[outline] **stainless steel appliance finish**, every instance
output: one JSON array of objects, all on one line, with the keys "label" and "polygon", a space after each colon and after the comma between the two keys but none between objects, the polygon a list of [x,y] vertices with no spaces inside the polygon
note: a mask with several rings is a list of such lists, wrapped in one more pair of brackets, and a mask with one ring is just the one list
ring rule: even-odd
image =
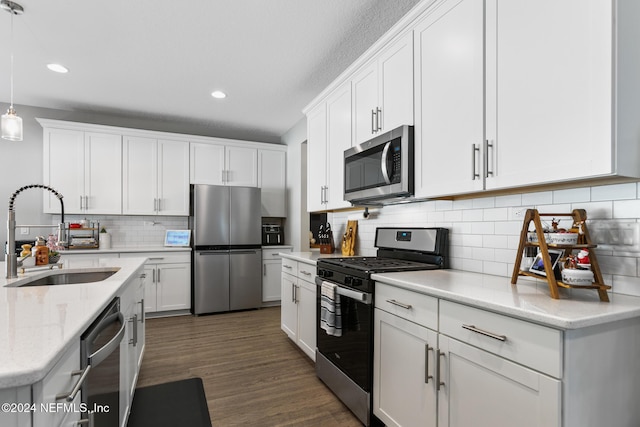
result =
[{"label": "stainless steel appliance finish", "polygon": [[192,310],[194,314],[214,313],[260,307],[262,295],[261,254],[261,194],[259,188],[249,187],[235,187],[200,185],[192,185],[192,192],[190,226],[193,234],[192,269]]},{"label": "stainless steel appliance finish", "polygon": [[[365,425],[374,425],[377,421],[372,412],[373,339],[375,286],[370,274],[384,272],[394,272],[438,269],[447,267],[448,237],[448,230],[443,228],[377,228],[376,236],[377,257],[320,258],[317,262],[317,333],[316,374],[352,411]],[[341,307],[342,329],[342,336],[329,335],[320,327],[321,286],[324,281],[336,284]]]},{"label": "stainless steel appliance finish", "polygon": [[344,200],[349,201],[352,205],[385,204],[401,201],[414,194],[414,127],[405,125],[392,130],[354,147],[344,151]]},{"label": "stainless steel appliance finish", "polygon": [[[120,402],[120,346],[125,334],[125,324],[124,317],[120,310],[120,298],[115,298],[81,337],[81,366],[83,370],[80,375],[78,382],[81,386],[82,403],[86,405],[88,411],[83,413],[82,417],[88,425],[96,427],[122,426],[123,420],[119,406]],[[69,402],[73,401],[77,387],[65,398]]]}]

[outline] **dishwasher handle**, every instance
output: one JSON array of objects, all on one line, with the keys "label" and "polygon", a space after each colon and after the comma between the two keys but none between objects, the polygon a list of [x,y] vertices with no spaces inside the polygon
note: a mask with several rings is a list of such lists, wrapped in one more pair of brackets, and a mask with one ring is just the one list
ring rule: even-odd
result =
[{"label": "dishwasher handle", "polygon": [[91,354],[88,358],[88,364],[95,366],[99,365],[103,361],[114,351],[118,348],[125,334],[126,324],[123,313],[119,312],[109,316],[105,319],[106,323],[105,327],[119,319],[121,324],[121,328],[109,342],[99,349]]}]

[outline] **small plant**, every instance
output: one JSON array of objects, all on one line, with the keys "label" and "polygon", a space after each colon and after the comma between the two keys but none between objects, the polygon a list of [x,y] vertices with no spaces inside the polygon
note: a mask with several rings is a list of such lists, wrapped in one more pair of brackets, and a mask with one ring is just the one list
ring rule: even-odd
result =
[{"label": "small plant", "polygon": [[106,228],[103,226],[101,229],[100,233],[107,233]]}]

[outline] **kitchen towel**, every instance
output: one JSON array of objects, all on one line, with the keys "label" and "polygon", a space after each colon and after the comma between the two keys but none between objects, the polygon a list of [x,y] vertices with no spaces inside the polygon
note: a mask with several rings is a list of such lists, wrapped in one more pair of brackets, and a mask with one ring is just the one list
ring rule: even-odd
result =
[{"label": "kitchen towel", "polygon": [[337,292],[338,285],[324,281],[323,280],[321,287],[321,310],[320,323],[321,329],[325,330],[328,335],[340,337],[342,334],[342,320],[339,296]]}]

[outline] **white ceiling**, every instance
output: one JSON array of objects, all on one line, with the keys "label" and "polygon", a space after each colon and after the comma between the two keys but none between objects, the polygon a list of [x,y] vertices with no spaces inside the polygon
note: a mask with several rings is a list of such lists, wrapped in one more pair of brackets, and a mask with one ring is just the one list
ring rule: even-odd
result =
[{"label": "white ceiling", "polygon": [[[96,113],[137,117],[141,119],[193,124],[213,136],[274,142],[303,117],[301,110],[419,0],[123,0],[101,1],[71,0],[17,0],[25,9],[24,15],[14,17],[15,63],[14,104]],[[5,110],[9,100],[10,14],[0,10],[0,101],[0,109]],[[71,71],[67,74],[52,73],[45,66],[50,62],[62,63]],[[214,100],[209,94],[217,88],[228,93],[226,100]]]}]

